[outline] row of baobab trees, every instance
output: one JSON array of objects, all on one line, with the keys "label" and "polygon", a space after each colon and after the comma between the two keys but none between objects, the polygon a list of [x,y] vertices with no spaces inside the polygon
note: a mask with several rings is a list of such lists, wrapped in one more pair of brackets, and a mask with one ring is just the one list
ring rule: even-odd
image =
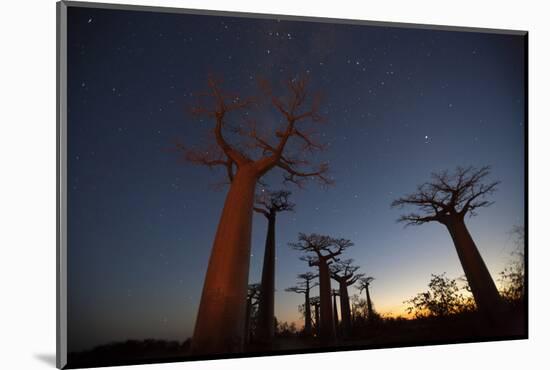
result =
[{"label": "row of baobab trees", "polygon": [[[297,284],[284,290],[304,296],[304,303],[297,307],[304,318],[304,325],[300,333],[301,338],[309,338],[316,337],[328,343],[338,337],[345,338],[349,337],[354,319],[351,308],[348,287],[357,282],[356,287],[361,295],[365,289],[365,310],[364,314],[369,324],[379,317],[374,308],[370,294],[370,286],[374,278],[361,273],[356,273],[359,267],[352,265],[353,259],[349,259],[342,261],[338,261],[329,267],[331,278],[338,282],[339,288],[330,290],[332,298],[332,312],[325,312],[322,318],[326,321],[321,321],[321,295],[312,296],[313,289],[319,286],[319,274],[311,271],[297,275]],[[262,328],[258,326],[258,317],[260,303],[261,283],[249,284],[247,303],[247,315],[245,343],[258,342],[258,333],[261,333]],[[340,301],[341,319],[339,319],[337,299]],[[272,324],[275,329],[278,324],[276,318]],[[333,322],[327,319],[333,317]],[[325,300],[328,295],[324,294]]]},{"label": "row of baobab trees", "polygon": [[[329,176],[327,163],[312,164],[310,158],[317,152],[325,149],[327,145],[317,142],[315,128],[324,121],[319,113],[321,94],[308,92],[308,79],[299,77],[291,78],[281,87],[274,87],[267,81],[259,79],[259,94],[251,97],[242,97],[223,89],[221,80],[209,76],[207,91],[195,95],[199,100],[192,112],[212,120],[211,134],[212,143],[206,148],[199,149],[177,144],[185,160],[209,167],[222,167],[226,173],[229,187],[215,236],[204,283],[193,335],[191,350],[193,354],[206,354],[242,352],[246,335],[247,299],[253,210],[265,215],[268,221],[268,228],[260,294],[260,338],[268,342],[273,337],[275,262],[275,215],[285,209],[270,200],[257,202],[256,189],[266,174],[276,171],[282,172],[284,182],[302,186],[309,180],[316,180],[323,186],[332,185],[333,179]],[[414,206],[419,211],[402,216],[400,221],[415,225],[431,222],[439,222],[447,228],[453,241],[479,311],[490,321],[499,314],[501,304],[498,291],[464,222],[465,216],[491,204],[485,197],[495,191],[498,182],[483,183],[489,172],[489,167],[479,168],[457,168],[455,173],[442,172],[433,174],[432,180],[418,187],[416,192],[394,201],[393,207]],[[330,338],[335,336],[330,298],[330,264],[338,262],[336,257],[352,245],[351,241],[314,234],[301,234],[293,247],[306,253],[305,260],[317,268],[320,288],[321,337]],[[281,118],[276,125],[272,122],[275,114]]]},{"label": "row of baobab trees", "polygon": [[[349,293],[347,288],[358,282],[357,287],[361,292],[365,290],[367,309],[367,320],[372,321],[375,315],[369,289],[374,278],[363,273],[357,273],[359,266],[353,265],[353,259],[341,260],[338,256],[344,249],[353,245],[348,239],[333,239],[327,236],[315,234],[308,235],[300,234],[298,243],[290,244],[296,249],[310,253],[315,253],[304,256],[304,260],[308,261],[309,265],[318,267],[318,273],[309,272],[297,275],[299,280],[296,286],[288,287],[285,291],[303,294],[305,298],[303,306],[304,313],[304,336],[312,337],[312,317],[315,317],[316,329],[315,335],[328,344],[335,339],[338,334],[345,338],[349,337],[351,331],[352,319]],[[319,297],[310,297],[311,288],[319,285]],[[330,278],[336,281],[339,289],[331,289]],[[339,296],[341,321],[338,320],[338,313],[337,298]],[[315,308],[312,316],[311,306]],[[331,242],[335,249],[330,248]],[[327,268],[321,267],[324,263]],[[330,301],[332,295],[332,305]]]}]

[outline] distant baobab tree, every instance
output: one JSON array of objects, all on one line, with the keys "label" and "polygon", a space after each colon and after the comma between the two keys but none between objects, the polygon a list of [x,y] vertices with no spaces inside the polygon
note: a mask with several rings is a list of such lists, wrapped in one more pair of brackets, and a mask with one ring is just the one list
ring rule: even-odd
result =
[{"label": "distant baobab tree", "polygon": [[265,192],[256,197],[254,209],[257,212],[265,216],[268,222],[268,227],[264,254],[260,294],[258,320],[258,331],[257,336],[258,340],[265,344],[270,344],[275,334],[274,315],[275,270],[275,233],[276,215],[281,212],[288,211],[293,211],[295,205],[289,201],[290,191],[276,191],[274,192]]},{"label": "distant baobab tree", "polygon": [[306,272],[308,273],[299,274],[297,279],[300,279],[296,286],[290,287],[284,291],[297,293],[305,295],[304,310],[304,336],[312,336],[311,308],[310,301],[310,292],[312,288],[316,287],[319,283],[313,281],[318,275],[311,272]]},{"label": "distant baobab tree", "polygon": [[499,316],[502,308],[499,293],[493,280],[465,224],[464,219],[466,215],[475,216],[478,209],[489,206],[493,203],[485,198],[495,191],[499,182],[495,181],[483,182],[490,173],[490,168],[486,166],[478,169],[474,167],[458,167],[454,173],[450,174],[446,171],[432,174],[432,181],[420,185],[414,193],[393,201],[392,206],[416,206],[420,213],[412,213],[401,216],[399,222],[405,222],[409,225],[421,225],[428,222],[436,221],[446,226],[451,236],[476,303],[478,309],[493,321]]},{"label": "distant baobab tree", "polygon": [[369,288],[371,283],[375,280],[375,278],[370,276],[366,276],[368,277],[362,277],[358,279],[357,290],[358,288],[361,294],[364,289],[366,292],[367,314],[367,318],[371,323],[374,318],[374,310],[373,305],[371,300]]},{"label": "distant baobab tree", "polygon": [[320,317],[321,301],[319,296],[314,296],[316,297],[311,297],[309,303],[314,309],[315,330],[316,336],[317,338],[321,337],[321,321]]},{"label": "distant baobab tree", "polygon": [[358,279],[364,275],[355,273],[360,267],[352,265],[354,259],[346,259],[348,260],[338,261],[330,265],[330,269],[331,277],[339,283],[340,308],[341,314],[341,330],[344,337],[349,336],[351,328],[351,310],[348,290],[348,286],[355,284]]},{"label": "distant baobab tree", "polygon": [[256,312],[259,301],[260,291],[260,284],[248,284],[247,301],[246,307],[245,330],[245,343],[250,343],[252,334],[252,320],[255,312]]},{"label": "distant baobab tree", "polygon": [[319,276],[320,306],[320,321],[321,339],[326,342],[332,341],[335,336],[335,332],[333,314],[331,304],[331,289],[329,265],[333,262],[336,257],[353,244],[349,239],[336,239],[325,235],[300,233],[297,243],[288,243],[293,249],[308,253],[307,255],[302,257],[301,259],[308,262],[309,266],[317,266]]},{"label": "distant baobab tree", "polygon": [[[177,145],[185,160],[212,168],[218,166],[225,169],[229,182],[229,188],[218,225],[208,265],[193,335],[191,352],[195,354],[242,352],[244,336],[247,286],[249,273],[252,214],[256,185],[263,176],[275,168],[282,170],[285,182],[291,182],[301,186],[304,180],[316,179],[322,184],[332,183],[327,176],[328,167],[326,162],[314,167],[306,157],[314,151],[323,149],[324,145],[317,143],[311,130],[306,124],[320,122],[319,107],[320,99],[318,94],[308,94],[306,78],[294,78],[286,82],[285,93],[274,92],[269,83],[262,81],[260,86],[268,104],[262,105],[259,97],[243,98],[222,88],[222,81],[211,76],[208,79],[208,92],[196,94],[200,100],[192,110],[194,114],[204,116],[212,120],[212,143],[204,149],[196,149],[181,145]],[[270,117],[272,110],[282,118],[278,125],[262,117],[261,126],[252,118],[256,110],[264,106],[263,117]]]}]

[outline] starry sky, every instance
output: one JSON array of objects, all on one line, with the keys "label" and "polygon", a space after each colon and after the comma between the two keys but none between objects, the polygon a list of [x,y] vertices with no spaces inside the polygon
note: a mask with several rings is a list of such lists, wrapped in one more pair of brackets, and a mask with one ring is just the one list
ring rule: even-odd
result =
[{"label": "starry sky", "polygon": [[[428,179],[431,172],[463,166],[492,166],[491,178],[502,182],[493,198],[494,204],[466,222],[495,280],[509,259],[515,243],[509,231],[524,220],[524,71],[525,38],[520,35],[366,26],[296,21],[96,9],[68,7],[68,299],[69,351],[82,350],[111,341],[151,338],[185,340],[192,332],[211,246],[227,187],[215,186],[225,178],[222,172],[182,162],[173,149],[176,141],[197,145],[204,142],[211,123],[188,114],[197,92],[205,91],[208,72],[223,76],[226,87],[245,96],[256,92],[256,76],[262,76],[276,84],[299,74],[309,76],[311,90],[323,92],[321,112],[325,119],[318,136],[329,148],[314,159],[329,161],[335,184],[326,189],[312,182],[301,189],[288,185],[296,211],[279,215],[277,223],[276,317],[302,324],[297,308],[304,297],[283,290],[294,284],[296,275],[310,269],[286,243],[296,240],[299,232],[314,232],[350,239],[356,244],[345,253],[361,267],[360,271],[377,278],[370,287],[375,309],[386,315],[404,315],[405,300],[426,289],[431,273],[445,273],[452,278],[463,275],[454,247],[446,229],[440,223],[406,228],[396,222],[401,210],[390,208],[390,202]],[[267,220],[255,214],[253,224],[250,282],[259,282]],[[273,171],[265,179],[274,190],[283,188],[281,172]]]}]

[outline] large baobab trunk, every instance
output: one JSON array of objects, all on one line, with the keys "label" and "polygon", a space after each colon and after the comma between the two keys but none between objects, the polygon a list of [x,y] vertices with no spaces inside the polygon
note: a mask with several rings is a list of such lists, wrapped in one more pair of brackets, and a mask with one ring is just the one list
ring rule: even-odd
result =
[{"label": "large baobab trunk", "polygon": [[334,340],[335,332],[331,300],[331,293],[330,276],[328,266],[325,260],[319,258],[319,279],[320,287],[319,285],[320,297],[320,316],[321,339],[326,342]]},{"label": "large baobab trunk", "polygon": [[274,213],[268,217],[268,230],[266,240],[263,264],[261,286],[259,304],[259,335],[258,339],[263,343],[268,344],[272,342],[274,335],[274,302],[275,280],[275,223],[276,217]]},{"label": "large baobab trunk", "polygon": [[351,312],[348,292],[347,285],[344,281],[339,283],[340,297],[341,323],[342,333],[343,336],[348,336],[350,332],[351,326]]},{"label": "large baobab trunk", "polygon": [[492,278],[462,218],[457,217],[446,224],[454,243],[462,266],[476,303],[480,311],[493,319],[499,319],[494,316],[500,314],[502,309],[500,296]]},{"label": "large baobab trunk", "polygon": [[244,336],[249,267],[253,201],[257,177],[252,167],[243,166],[236,174],[226,198],[224,206],[217,230],[210,258],[203,288],[202,295],[192,340],[192,354],[202,354],[229,353],[242,351]]},{"label": "large baobab trunk", "polygon": [[311,313],[311,308],[309,294],[310,287],[309,286],[309,281],[306,281],[305,303],[304,310],[305,308],[305,315],[304,332],[305,336],[311,336],[312,332]]}]

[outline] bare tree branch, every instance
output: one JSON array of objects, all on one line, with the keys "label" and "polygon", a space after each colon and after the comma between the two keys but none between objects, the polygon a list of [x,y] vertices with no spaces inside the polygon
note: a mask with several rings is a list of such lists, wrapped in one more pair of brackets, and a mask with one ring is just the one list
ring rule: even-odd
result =
[{"label": "bare tree branch", "polygon": [[[223,80],[209,74],[206,92],[194,94],[198,101],[191,111],[194,115],[204,116],[213,119],[212,140],[219,150],[215,151],[211,149],[191,150],[180,145],[179,149],[186,152],[184,158],[190,162],[210,167],[224,166],[230,183],[243,165],[252,164],[256,170],[258,179],[275,166],[284,172],[284,182],[291,182],[301,187],[305,181],[315,179],[323,185],[329,185],[334,182],[328,175],[328,164],[324,163],[313,167],[304,156],[326,149],[326,145],[315,140],[315,131],[304,124],[322,122],[319,112],[321,98],[320,94],[308,94],[308,78],[297,77],[287,80],[284,86],[286,92],[283,97],[275,93],[267,81],[259,79],[259,86],[270,103],[282,116],[282,127],[261,132],[260,123],[264,128],[269,127],[264,121],[259,122],[249,114],[259,107],[261,99],[254,97],[243,98],[222,88]],[[240,123],[235,123],[235,114],[241,117]],[[289,146],[292,138],[297,139]]]},{"label": "bare tree branch", "polygon": [[364,274],[354,274],[359,268],[359,266],[353,265],[353,259],[347,259],[342,261],[337,261],[330,266],[330,272],[332,278],[340,283],[347,285],[347,286],[352,285],[360,278],[364,276]]},{"label": "bare tree branch", "polygon": [[310,254],[301,257],[301,260],[307,261],[310,266],[317,266],[319,260],[323,260],[327,262],[333,260],[345,250],[354,245],[349,239],[338,239],[323,235],[313,233],[308,235],[303,233],[299,233],[298,242],[288,243],[292,248],[296,250],[305,252]]},{"label": "bare tree branch", "polygon": [[467,213],[471,216],[476,215],[475,209],[489,206],[493,203],[483,198],[495,192],[499,181],[491,182],[487,184],[482,183],[490,173],[490,166],[485,166],[478,169],[471,167],[457,167],[453,174],[443,171],[432,174],[432,181],[423,184],[418,187],[416,192],[397,199],[392,202],[392,207],[402,207],[410,205],[414,206],[421,212],[402,215],[397,222],[403,222],[407,225],[418,225],[428,222],[437,221],[445,224],[453,217],[464,217]]}]

